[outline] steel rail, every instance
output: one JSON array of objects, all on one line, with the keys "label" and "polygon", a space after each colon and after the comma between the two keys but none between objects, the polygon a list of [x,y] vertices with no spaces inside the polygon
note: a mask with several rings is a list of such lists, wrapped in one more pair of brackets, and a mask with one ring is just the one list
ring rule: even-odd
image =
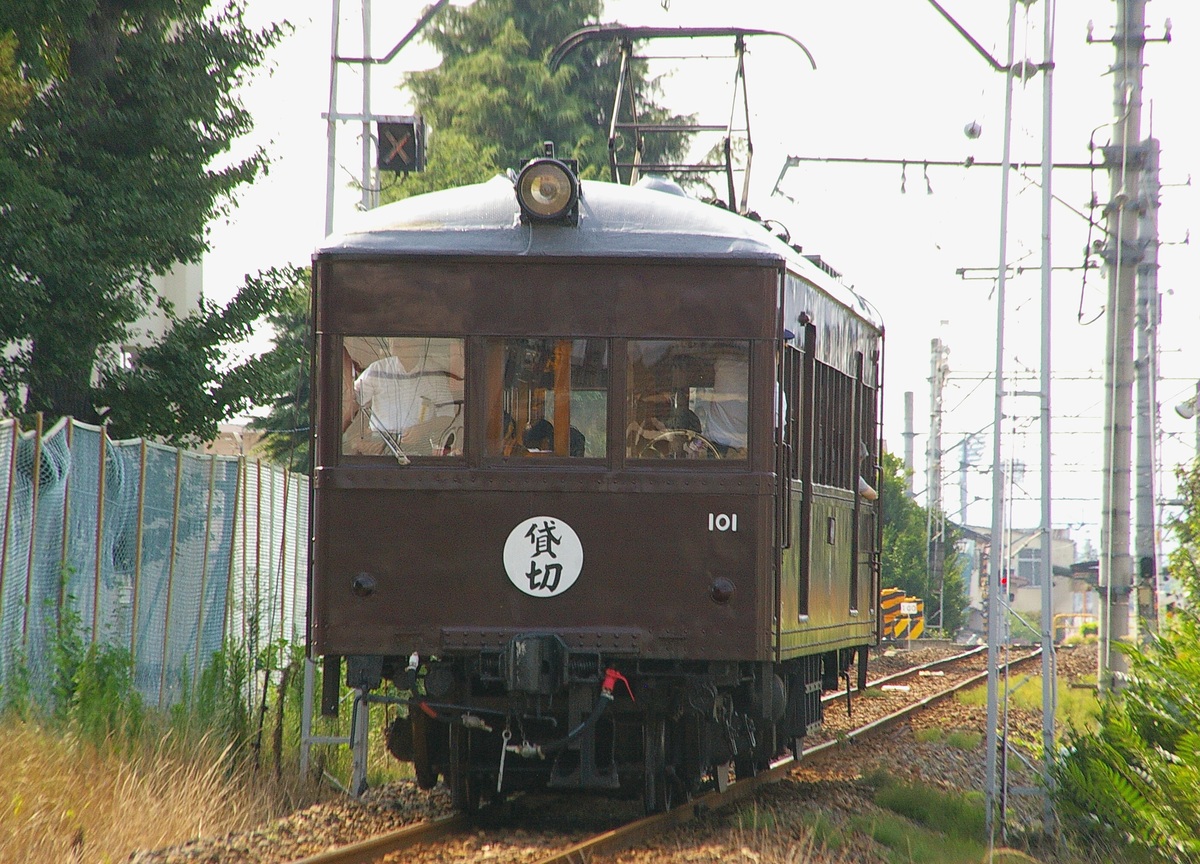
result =
[{"label": "steel rail", "polygon": [[[783,779],[800,763],[789,757],[773,764],[769,770],[733,784],[724,792],[713,791],[667,812],[644,818],[604,833],[537,861],[536,864],[580,864],[591,860],[593,855],[613,853],[662,831],[691,821],[708,812],[723,808],[746,798],[761,786]],[[802,759],[893,724],[913,713],[986,678],[987,671],[975,675],[842,736],[804,749],[801,755]],[[1042,652],[1039,648],[1030,654],[1008,661],[1009,667],[1037,658]],[[967,652],[962,655],[909,670],[899,675],[914,674],[922,668],[972,655],[978,652]]]},{"label": "steel rail", "polygon": [[[966,688],[985,681],[989,673],[985,670],[915,702],[890,714],[848,732],[844,734],[808,748],[803,751],[804,756],[815,754],[890,725],[922,708],[942,700]],[[1016,659],[1012,659],[1001,665],[1001,669],[1014,667],[1039,657],[1043,650],[1039,647],[1030,653]]]},{"label": "steel rail", "polygon": [[[959,654],[931,661],[927,663],[909,668],[868,682],[866,689],[878,688],[885,684],[916,675],[923,671],[928,671],[963,660],[968,659],[986,651],[987,645],[981,645]],[[845,691],[831,691],[826,695],[822,696],[822,704],[828,704],[845,699]],[[854,690],[853,693],[860,693],[864,691]]]},{"label": "steel rail", "polygon": [[327,850],[299,860],[292,864],[369,864],[386,855],[419,843],[437,839],[468,827],[470,821],[466,814],[457,813],[443,818],[411,825],[352,844]]}]

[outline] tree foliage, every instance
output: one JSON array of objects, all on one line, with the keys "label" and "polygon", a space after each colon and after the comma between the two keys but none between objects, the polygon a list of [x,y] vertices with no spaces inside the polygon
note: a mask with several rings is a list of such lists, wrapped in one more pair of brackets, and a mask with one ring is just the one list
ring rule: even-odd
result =
[{"label": "tree foliage", "polygon": [[294,268],[288,271],[288,283],[282,301],[267,317],[274,329],[273,349],[266,355],[276,360],[273,370],[277,376],[271,391],[274,395],[268,415],[251,421],[250,428],[265,434],[258,448],[266,457],[297,472],[306,473],[310,471],[309,447],[310,431],[309,425],[310,381],[309,357],[312,345],[312,335],[310,323],[310,268]]},{"label": "tree foliage", "polygon": [[[266,155],[259,150],[240,160],[225,157],[234,139],[251,130],[251,120],[235,92],[282,34],[277,26],[258,32],[246,27],[241,0],[213,13],[206,0],[48,0],[39,3],[0,3],[0,33],[12,32],[22,80],[36,82],[37,91],[20,110],[20,119],[0,131],[0,197],[6,209],[0,223],[0,343],[9,346],[0,371],[0,408],[99,421],[102,406],[123,406],[113,433],[155,432],[168,436],[201,434],[222,418],[216,414],[239,399],[211,401],[212,392],[185,391],[203,377],[181,373],[172,383],[168,374],[144,396],[165,400],[157,406],[134,406],[131,393],[116,392],[123,381],[137,386],[140,378],[115,371],[117,356],[110,348],[131,340],[131,327],[152,305],[151,279],[180,262],[196,262],[207,248],[206,224],[231,206],[234,191],[265,169]],[[154,346],[164,363],[185,360],[178,352],[187,342],[208,344],[197,332],[207,325],[191,323],[168,344]],[[137,421],[140,414],[161,416],[163,406],[201,415],[175,416],[165,428],[152,429]],[[200,315],[219,332],[216,310],[207,305]]]},{"label": "tree foliage", "polygon": [[[436,69],[407,75],[405,83],[431,130],[426,172],[406,176],[383,191],[387,200],[487,179],[540,154],[543,141],[555,141],[558,157],[578,159],[583,178],[608,178],[608,129],[620,60],[613,45],[591,43],[574,50],[555,72],[547,65],[551,52],[569,33],[598,20],[602,7],[600,0],[479,0],[467,8],[449,7],[439,14],[425,37],[444,58]],[[663,123],[673,118],[655,100],[660,92],[656,81],[647,78],[645,61],[636,61],[633,70],[641,117]],[[683,135],[647,140],[647,159],[678,155],[686,142]]]},{"label": "tree foliage", "polygon": [[1168,568],[1171,575],[1183,589],[1190,608],[1200,608],[1200,454],[1190,465],[1176,469],[1178,496],[1183,504],[1180,515],[1171,522],[1171,527],[1178,545],[1169,555]]},{"label": "tree foliage", "polygon": [[279,269],[273,268],[248,279],[234,298],[223,308],[202,299],[198,312],[182,319],[158,342],[142,350],[133,368],[110,368],[94,391],[100,404],[107,406],[106,421],[121,436],[160,437],[173,444],[193,444],[214,439],[220,421],[295,388],[297,355],[305,350],[304,341],[237,361],[232,359],[228,349],[253,335],[264,320],[275,322],[301,283],[307,278],[304,270],[291,267]]},{"label": "tree foliage", "polygon": [[1123,688],[1106,696],[1096,730],[1071,730],[1064,753],[1055,765],[1055,799],[1065,824],[1082,840],[1095,847],[1102,860],[1118,848],[1122,860],[1200,863],[1200,700],[1200,615],[1195,604],[1200,592],[1196,563],[1200,545],[1200,461],[1180,473],[1180,489],[1184,504],[1182,515],[1173,524],[1179,546],[1170,559],[1172,575],[1183,583],[1189,602],[1165,616],[1163,630],[1144,651],[1128,644],[1113,644],[1129,658],[1129,679]]},{"label": "tree foliage", "polygon": [[[948,554],[943,569],[943,590],[940,598],[937,586],[930,583],[928,563],[928,511],[906,495],[906,472],[901,458],[885,451],[881,460],[883,479],[881,494],[883,529],[881,565],[883,587],[900,587],[909,595],[925,599],[925,621],[933,621],[940,604],[943,611],[942,629],[952,634],[961,627],[967,602],[963,575],[956,559]],[[944,548],[952,551],[957,541],[957,533],[953,525],[946,522]]]},{"label": "tree foliage", "polygon": [[[541,152],[542,141],[551,140],[559,144],[558,156],[579,159],[583,177],[607,177],[608,116],[617,79],[617,58],[610,48],[595,45],[578,50],[554,73],[546,59],[564,37],[600,17],[600,0],[477,0],[471,7],[447,7],[434,19],[425,36],[444,58],[437,68],[407,76],[405,83],[413,95],[416,111],[425,117],[432,130],[425,172],[396,179],[382,190],[386,202],[418,194],[486,180]],[[267,433],[262,449],[271,457],[301,471],[307,466],[308,381],[305,377],[297,388],[280,392],[267,416],[251,425]],[[291,359],[306,351],[307,290],[292,295],[287,306],[272,318],[278,333],[274,350]],[[656,83],[645,78],[644,63],[633,68],[645,116],[666,120],[669,112],[655,104]],[[673,153],[684,145],[682,135],[657,143]],[[282,368],[295,361],[288,359],[279,364]]]},{"label": "tree foliage", "polygon": [[34,86],[24,79],[16,62],[17,39],[12,32],[0,33],[0,128],[7,128],[23,113],[34,93]]}]

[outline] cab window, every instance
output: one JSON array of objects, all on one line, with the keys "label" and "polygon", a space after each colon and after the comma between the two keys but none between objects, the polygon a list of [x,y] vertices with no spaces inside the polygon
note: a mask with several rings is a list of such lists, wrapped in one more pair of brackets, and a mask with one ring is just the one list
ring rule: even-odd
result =
[{"label": "cab window", "polygon": [[626,409],[626,457],[632,459],[745,459],[747,455],[749,367],[749,342],[728,340],[631,340],[628,344],[627,370],[628,398]]},{"label": "cab window", "polygon": [[464,365],[464,340],[454,338],[387,336],[347,336],[343,342],[343,423],[342,454],[356,456],[390,456],[405,464],[412,457],[461,456],[463,447]]},{"label": "cab window", "polygon": [[581,458],[601,458],[606,455],[609,372],[608,341],[599,339],[533,338],[492,338],[484,341],[487,392],[485,442],[488,457]]}]

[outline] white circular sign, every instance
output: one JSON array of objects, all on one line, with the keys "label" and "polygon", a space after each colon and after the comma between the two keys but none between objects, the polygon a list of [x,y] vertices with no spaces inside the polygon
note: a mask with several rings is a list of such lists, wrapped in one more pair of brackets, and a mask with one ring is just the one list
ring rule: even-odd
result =
[{"label": "white circular sign", "polygon": [[536,597],[553,597],[562,594],[572,586],[580,574],[583,564],[583,549],[577,534],[564,520],[550,516],[536,516],[519,523],[510,533],[504,546],[503,557],[506,572],[511,583],[525,594]]}]

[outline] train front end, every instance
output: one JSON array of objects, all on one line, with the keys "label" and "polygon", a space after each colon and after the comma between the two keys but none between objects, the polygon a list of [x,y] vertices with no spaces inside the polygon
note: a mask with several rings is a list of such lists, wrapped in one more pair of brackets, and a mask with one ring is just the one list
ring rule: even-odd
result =
[{"label": "train front end", "polygon": [[779,502],[776,474],[783,259],[765,231],[735,216],[664,192],[579,182],[545,161],[549,178],[517,181],[534,203],[524,207],[506,179],[381,207],[361,230],[333,240],[315,256],[315,466],[310,631],[312,653],[345,658],[348,685],[371,694],[390,681],[404,706],[388,734],[391,751],[413,762],[422,787],[444,777],[461,809],[518,788],[604,789],[644,795],[647,810],[662,809],[735,763],[748,771],[777,752],[776,729],[790,711],[785,682],[775,675]]}]

